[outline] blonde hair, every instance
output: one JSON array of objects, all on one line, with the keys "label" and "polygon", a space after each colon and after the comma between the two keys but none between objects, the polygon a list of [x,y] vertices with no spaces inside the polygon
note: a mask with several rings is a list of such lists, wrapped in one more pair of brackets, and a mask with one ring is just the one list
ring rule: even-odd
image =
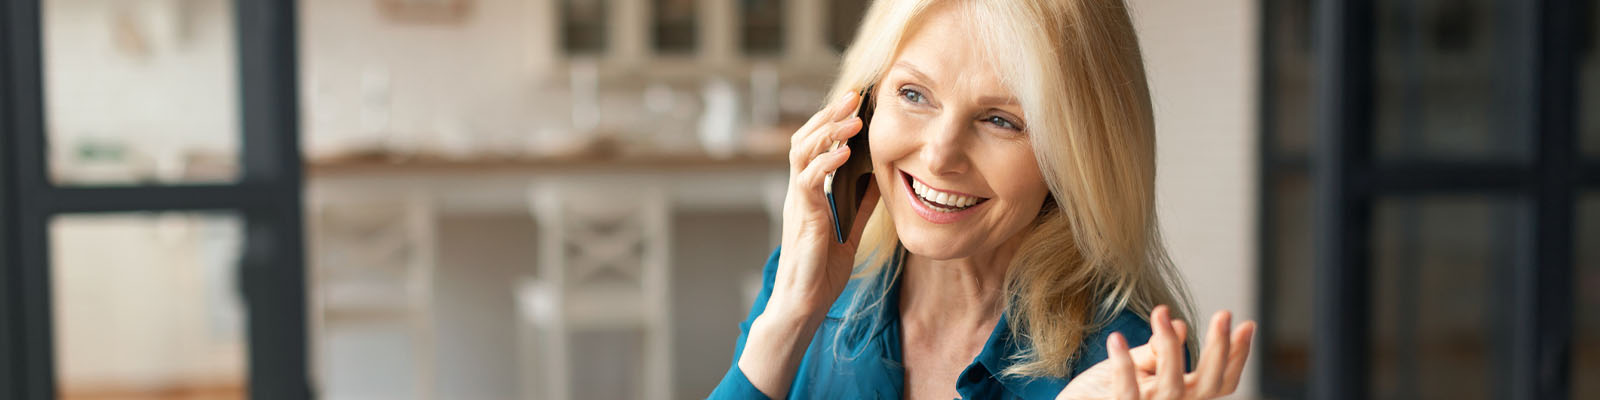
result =
[{"label": "blonde hair", "polygon": [[[845,53],[830,99],[880,81],[920,16],[940,1],[957,1],[968,8],[959,14],[975,19],[976,38],[987,45],[988,59],[1020,101],[1028,121],[1028,132],[1040,169],[1051,194],[1007,269],[1005,303],[1014,336],[1024,350],[1015,364],[1001,373],[1013,376],[1066,376],[1084,340],[1123,310],[1131,310],[1147,321],[1154,306],[1168,304],[1176,320],[1193,314],[1185,285],[1168,257],[1157,228],[1154,203],[1155,153],[1153,113],[1136,33],[1123,0],[876,0],[871,4],[853,42]],[[898,237],[887,212],[875,212],[870,218],[857,255],[855,278],[859,287],[886,288],[898,275],[897,266],[884,260],[898,248]],[[882,301],[883,290],[859,290],[846,323],[862,323]],[[1192,333],[1186,346],[1196,355],[1196,341]]]}]

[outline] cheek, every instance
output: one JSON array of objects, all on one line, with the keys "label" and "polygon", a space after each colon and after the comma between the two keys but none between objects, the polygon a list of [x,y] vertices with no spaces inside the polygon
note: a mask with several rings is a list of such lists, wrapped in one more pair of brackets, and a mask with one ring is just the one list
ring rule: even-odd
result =
[{"label": "cheek", "polygon": [[880,114],[874,116],[869,126],[870,146],[875,170],[881,170],[888,167],[892,162],[904,158],[915,148],[914,137],[917,127],[908,125],[905,120],[886,115]]},{"label": "cheek", "polygon": [[[1016,200],[1018,206],[1039,207],[1048,193],[1048,189],[1039,170],[1031,149],[1024,146],[1020,149],[1014,148],[991,155],[990,164],[998,167],[984,175],[991,178],[991,185],[1002,195]],[[1038,210],[1030,210],[1036,214]]]}]

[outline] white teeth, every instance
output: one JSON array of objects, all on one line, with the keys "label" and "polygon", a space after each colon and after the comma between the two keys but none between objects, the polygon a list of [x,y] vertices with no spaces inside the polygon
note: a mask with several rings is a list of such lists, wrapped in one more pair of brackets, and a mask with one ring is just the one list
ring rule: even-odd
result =
[{"label": "white teeth", "polygon": [[913,179],[911,183],[914,193],[926,203],[933,207],[937,210],[945,212],[954,212],[976,204],[979,200],[978,198],[934,190],[921,182]]}]

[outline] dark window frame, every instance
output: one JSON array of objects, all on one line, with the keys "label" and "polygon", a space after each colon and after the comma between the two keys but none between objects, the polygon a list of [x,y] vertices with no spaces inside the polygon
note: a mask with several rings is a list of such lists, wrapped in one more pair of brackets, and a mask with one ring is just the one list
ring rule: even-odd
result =
[{"label": "dark window frame", "polygon": [[1512,398],[1570,398],[1574,256],[1574,217],[1580,189],[1600,189],[1600,159],[1582,159],[1577,144],[1578,70],[1584,0],[1501,1],[1494,5],[1509,21],[1509,33],[1496,38],[1511,60],[1528,60],[1501,71],[1509,80],[1497,90],[1510,96],[1509,130],[1532,143],[1532,162],[1382,162],[1374,158],[1374,2],[1370,0],[1316,1],[1312,7],[1312,148],[1307,160],[1284,154],[1277,146],[1277,45],[1274,28],[1281,2],[1261,1],[1259,116],[1258,232],[1258,296],[1263,320],[1259,347],[1261,357],[1271,361],[1273,300],[1278,254],[1268,240],[1274,233],[1274,216],[1280,205],[1272,190],[1284,176],[1308,176],[1311,181],[1313,206],[1313,338],[1308,382],[1287,381],[1264,362],[1258,363],[1262,394],[1267,397],[1338,399],[1371,397],[1368,369],[1371,244],[1374,202],[1381,197],[1460,193],[1516,196],[1524,223],[1517,246],[1519,265],[1510,272],[1511,364],[1497,370],[1510,374],[1496,385]]},{"label": "dark window frame", "polygon": [[41,44],[41,8],[39,0],[12,0],[0,5],[0,118],[0,284],[0,399],[51,399],[56,397],[49,273],[49,222],[56,216],[68,214],[160,211],[230,211],[244,217],[245,240],[239,268],[240,285],[247,313],[248,386],[252,398],[290,399],[311,397],[306,330],[305,263],[302,200],[303,175],[299,145],[297,74],[296,3],[292,1],[234,1],[233,16],[237,37],[242,174],[236,183],[159,186],[61,187],[50,182],[45,157],[46,142]]}]

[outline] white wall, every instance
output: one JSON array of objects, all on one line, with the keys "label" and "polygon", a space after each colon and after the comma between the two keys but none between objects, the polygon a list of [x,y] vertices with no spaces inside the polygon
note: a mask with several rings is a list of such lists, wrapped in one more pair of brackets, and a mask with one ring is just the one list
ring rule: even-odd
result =
[{"label": "white wall", "polygon": [[[1234,310],[1236,320],[1256,317],[1256,153],[1256,81],[1258,74],[1257,3],[1249,0],[1178,1],[1132,0],[1130,5],[1145,54],[1155,108],[1158,137],[1158,210],[1173,259],[1188,279],[1196,303],[1198,326],[1218,309]],[[1255,397],[1253,369],[1248,369],[1239,391],[1244,397]]]},{"label": "white wall", "polygon": [[320,0],[300,2],[300,52],[304,143],[309,157],[371,145],[374,140],[401,147],[442,144],[455,134],[501,138],[513,144],[545,125],[566,124],[565,96],[552,96],[536,84],[537,67],[550,62],[547,57],[534,57],[553,53],[536,34],[534,0],[475,0],[470,13],[458,23],[419,23],[393,21],[379,12],[378,2],[370,0]]},{"label": "white wall", "polygon": [[191,389],[244,384],[246,369],[244,315],[232,268],[239,255],[242,223],[232,216],[169,213],[165,214],[117,214],[61,217],[51,225],[51,284],[56,374],[64,393],[148,389]]},{"label": "white wall", "polygon": [[[66,169],[64,161],[74,159],[74,148],[84,141],[127,146],[136,171],[117,171],[117,177],[99,176],[67,179],[127,181],[130,175],[155,175],[171,181],[183,171],[178,161],[186,154],[200,153],[232,155],[238,152],[238,105],[235,48],[230,2],[219,0],[165,0],[132,2],[108,0],[51,0],[43,3],[43,24],[44,81],[47,131],[51,142],[52,168],[58,175]],[[77,167],[74,175],[88,174]]]}]

